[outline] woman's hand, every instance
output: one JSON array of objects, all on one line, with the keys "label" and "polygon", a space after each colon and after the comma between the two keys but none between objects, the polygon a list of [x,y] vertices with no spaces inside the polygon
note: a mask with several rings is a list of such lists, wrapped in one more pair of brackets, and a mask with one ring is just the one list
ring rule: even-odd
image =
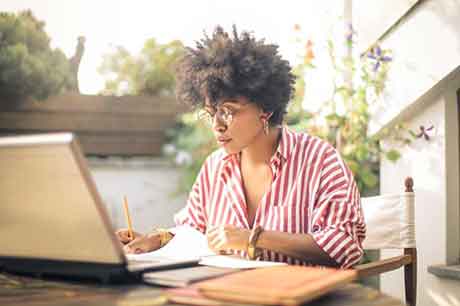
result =
[{"label": "woman's hand", "polygon": [[148,252],[156,250],[160,248],[160,235],[157,233],[151,233],[153,234],[148,234],[139,236],[127,244],[123,247],[125,253],[130,254],[139,254]]},{"label": "woman's hand", "polygon": [[206,235],[207,235],[208,243],[209,248],[217,253],[221,253],[231,249],[234,250],[242,250],[246,251],[249,237],[250,234],[250,230],[236,227],[231,225],[226,225],[222,226],[213,226],[208,228]]},{"label": "woman's hand", "polygon": [[124,245],[132,241],[136,238],[142,236],[142,234],[137,232],[133,232],[134,237],[130,237],[128,229],[120,229],[115,232],[115,233],[119,241]]},{"label": "woman's hand", "polygon": [[156,250],[160,248],[160,235],[157,233],[153,233],[144,235],[133,231],[134,239],[130,238],[128,234],[128,229],[122,229],[120,230],[116,231],[116,235],[121,243],[124,244],[123,249],[125,253],[130,254],[137,254],[144,253]]}]

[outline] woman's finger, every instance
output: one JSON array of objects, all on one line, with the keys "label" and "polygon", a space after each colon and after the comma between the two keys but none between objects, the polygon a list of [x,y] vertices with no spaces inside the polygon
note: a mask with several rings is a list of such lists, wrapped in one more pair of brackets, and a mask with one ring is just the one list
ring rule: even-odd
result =
[{"label": "woman's finger", "polygon": [[212,240],[216,237],[217,237],[219,233],[216,231],[212,232],[208,232],[206,235],[206,236],[208,240]]},{"label": "woman's finger", "polygon": [[218,244],[220,240],[219,235],[216,235],[212,237],[209,237],[208,242],[214,247]]},{"label": "woman's finger", "polygon": [[127,252],[128,253],[136,253],[136,254],[140,253],[144,253],[148,251],[148,250],[147,246],[148,242],[145,236],[141,236],[137,238],[126,244],[124,248]]},{"label": "woman's finger", "polygon": [[122,229],[117,231],[116,230],[117,239],[118,237],[119,241],[123,243],[124,244],[131,242],[133,240],[129,235],[127,230]]},{"label": "woman's finger", "polygon": [[211,250],[215,251],[217,253],[219,250],[218,246],[220,243],[220,239],[218,234],[208,237],[208,246],[209,246]]},{"label": "woman's finger", "polygon": [[215,245],[214,245],[216,249],[220,251],[221,250],[223,250],[225,245],[225,241],[221,240],[217,240],[219,241],[216,241]]},{"label": "woman's finger", "polygon": [[207,238],[208,246],[212,249],[214,245],[214,236],[212,236],[208,235]]},{"label": "woman's finger", "polygon": [[135,250],[136,252],[136,247],[133,245],[132,245],[127,244],[123,246],[123,248],[124,252],[128,254],[132,254],[136,253]]}]

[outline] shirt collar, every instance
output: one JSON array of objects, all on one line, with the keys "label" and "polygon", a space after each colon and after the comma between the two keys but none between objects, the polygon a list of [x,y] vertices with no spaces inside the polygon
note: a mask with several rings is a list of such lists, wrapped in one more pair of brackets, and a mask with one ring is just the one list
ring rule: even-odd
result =
[{"label": "shirt collar", "polygon": [[283,126],[281,128],[281,138],[279,142],[276,154],[283,158],[285,161],[288,160],[294,148],[295,144],[295,140],[294,133],[287,128],[289,127]]},{"label": "shirt collar", "polygon": [[237,155],[239,154],[230,154],[225,151],[225,149],[222,149],[223,153],[223,158],[221,159],[225,162],[226,162],[230,161],[233,158],[237,158]]}]

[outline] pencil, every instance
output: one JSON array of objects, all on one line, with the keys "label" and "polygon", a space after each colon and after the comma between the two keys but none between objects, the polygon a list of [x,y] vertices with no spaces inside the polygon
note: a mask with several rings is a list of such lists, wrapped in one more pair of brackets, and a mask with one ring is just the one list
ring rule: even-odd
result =
[{"label": "pencil", "polygon": [[125,195],[124,197],[124,210],[127,223],[128,227],[128,234],[130,239],[134,239],[134,237],[131,220],[128,207],[127,197]]}]

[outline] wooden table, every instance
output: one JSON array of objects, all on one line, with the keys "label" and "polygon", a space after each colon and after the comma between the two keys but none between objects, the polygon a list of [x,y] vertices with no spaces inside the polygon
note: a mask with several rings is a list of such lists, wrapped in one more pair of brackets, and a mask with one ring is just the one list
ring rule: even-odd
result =
[{"label": "wooden table", "polygon": [[[139,284],[135,285],[105,285],[94,283],[83,283],[46,280],[8,274],[0,273],[0,306],[19,305],[23,306],[32,305],[37,306],[42,305],[79,306],[83,305],[88,306],[112,305],[117,306],[140,306],[169,305],[162,296],[162,288]],[[330,306],[356,305],[363,306],[403,306],[403,303],[368,287],[353,283],[346,286],[309,303],[307,305]]]}]

